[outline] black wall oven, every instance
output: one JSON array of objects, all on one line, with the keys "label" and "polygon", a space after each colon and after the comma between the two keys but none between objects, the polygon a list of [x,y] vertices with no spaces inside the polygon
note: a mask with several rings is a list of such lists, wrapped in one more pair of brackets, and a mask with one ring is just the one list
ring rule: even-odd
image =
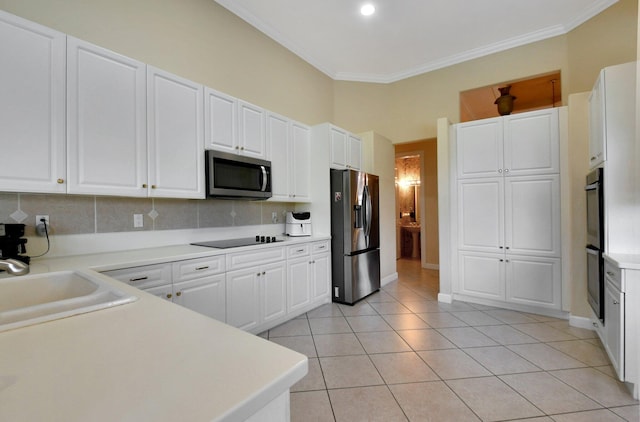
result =
[{"label": "black wall oven", "polygon": [[586,180],[587,184],[585,188],[587,204],[587,244],[586,248],[587,258],[587,280],[588,302],[600,320],[604,322],[604,260],[603,255],[605,243],[604,242],[604,201],[603,168],[598,168],[587,175]]}]

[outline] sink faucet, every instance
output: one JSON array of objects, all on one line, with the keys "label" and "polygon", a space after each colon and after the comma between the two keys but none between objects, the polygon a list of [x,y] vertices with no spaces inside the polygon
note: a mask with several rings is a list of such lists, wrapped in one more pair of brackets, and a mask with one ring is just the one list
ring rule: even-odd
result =
[{"label": "sink faucet", "polygon": [[8,273],[14,275],[24,275],[29,273],[29,268],[28,264],[18,260],[10,258],[5,258],[7,259],[0,258],[0,270],[4,270]]}]

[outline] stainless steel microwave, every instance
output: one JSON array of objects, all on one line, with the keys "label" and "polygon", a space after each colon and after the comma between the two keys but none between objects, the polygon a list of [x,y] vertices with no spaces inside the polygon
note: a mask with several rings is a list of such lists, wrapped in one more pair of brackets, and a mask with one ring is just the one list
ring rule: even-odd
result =
[{"label": "stainless steel microwave", "polygon": [[206,150],[206,169],[207,195],[213,198],[259,200],[264,200],[272,197],[271,186],[271,165],[269,161],[243,156],[212,150]]}]

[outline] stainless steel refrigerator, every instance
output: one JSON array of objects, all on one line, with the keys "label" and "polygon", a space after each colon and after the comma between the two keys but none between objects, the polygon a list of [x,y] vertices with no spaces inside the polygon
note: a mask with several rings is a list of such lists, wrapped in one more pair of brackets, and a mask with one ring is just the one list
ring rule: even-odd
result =
[{"label": "stainless steel refrigerator", "polygon": [[331,225],[332,247],[332,294],[334,302],[352,304],[380,289],[379,214],[379,181],[378,176],[352,170],[339,170],[331,169]]}]

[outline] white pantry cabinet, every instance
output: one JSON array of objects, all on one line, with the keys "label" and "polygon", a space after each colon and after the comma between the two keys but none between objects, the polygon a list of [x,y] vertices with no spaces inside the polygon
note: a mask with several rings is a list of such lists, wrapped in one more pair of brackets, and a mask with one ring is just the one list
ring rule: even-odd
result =
[{"label": "white pantry cabinet", "polygon": [[265,159],[267,154],[265,128],[266,112],[262,108],[210,88],[205,88],[205,147],[231,153],[245,155],[256,158]]},{"label": "white pantry cabinet", "polygon": [[553,310],[560,310],[562,305],[560,171],[559,162],[559,120],[557,108],[464,123],[456,125],[456,147],[450,161],[457,175],[455,199],[451,218],[456,221],[454,245],[458,252],[454,257],[454,295],[466,299],[479,298],[492,303],[510,303],[523,307]]},{"label": "white pantry cabinet", "polygon": [[201,199],[205,197],[204,165],[203,102],[203,86],[147,65],[147,107],[148,151],[148,191],[150,197]]},{"label": "white pantry cabinet", "polygon": [[66,38],[65,34],[0,11],[0,129],[0,147],[5,158],[0,167],[0,191],[66,193],[65,120]]},{"label": "white pantry cabinet", "polygon": [[67,133],[68,193],[98,195],[147,196],[146,87],[146,64],[69,36],[67,40]]},{"label": "white pantry cabinet", "polygon": [[302,202],[310,202],[310,148],[311,136],[309,127],[272,112],[268,112],[266,118],[266,131],[269,153],[267,157],[272,163],[272,195],[271,201]]},{"label": "white pantry cabinet", "polygon": [[456,126],[457,158],[457,178],[467,178],[534,175],[559,172],[559,130],[557,109],[545,109],[537,111],[462,123]]}]

